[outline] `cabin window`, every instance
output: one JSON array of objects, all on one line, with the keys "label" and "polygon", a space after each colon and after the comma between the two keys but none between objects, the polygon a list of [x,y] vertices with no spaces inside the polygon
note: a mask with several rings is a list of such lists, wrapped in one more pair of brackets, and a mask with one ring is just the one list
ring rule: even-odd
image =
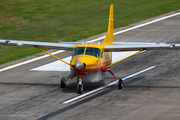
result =
[{"label": "cabin window", "polygon": [[103,58],[103,51],[101,54],[101,58]]},{"label": "cabin window", "polygon": [[86,48],[86,52],[85,49],[85,47],[76,47],[75,49],[74,47],[73,54],[72,56],[79,55],[84,55],[84,51],[85,53],[85,55],[90,55],[95,57],[100,58],[101,50],[99,48],[89,47]]},{"label": "cabin window", "polygon": [[85,47],[78,47],[74,48],[73,52],[73,56],[78,55],[83,55],[84,53]]},{"label": "cabin window", "polygon": [[100,56],[101,50],[98,48],[91,47],[87,47],[86,50],[85,55],[89,55],[94,56],[98,58],[100,58]]}]

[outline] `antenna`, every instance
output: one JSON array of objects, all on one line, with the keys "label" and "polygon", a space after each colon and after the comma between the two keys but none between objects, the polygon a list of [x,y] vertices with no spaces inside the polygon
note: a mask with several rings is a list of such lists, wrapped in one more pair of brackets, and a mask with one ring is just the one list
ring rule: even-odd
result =
[{"label": "antenna", "polygon": [[83,44],[83,37],[82,39],[82,46]]}]

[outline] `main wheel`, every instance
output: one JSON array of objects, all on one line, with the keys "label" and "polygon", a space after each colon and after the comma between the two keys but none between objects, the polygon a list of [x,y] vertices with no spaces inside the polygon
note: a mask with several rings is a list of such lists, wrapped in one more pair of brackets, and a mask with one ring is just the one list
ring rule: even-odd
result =
[{"label": "main wheel", "polygon": [[78,84],[77,87],[77,92],[80,94],[82,94],[83,89],[83,85],[82,84]]},{"label": "main wheel", "polygon": [[65,83],[65,78],[61,78],[61,85],[60,83],[61,87],[61,88],[65,88],[66,84]]},{"label": "main wheel", "polygon": [[123,81],[124,80],[120,79],[118,81],[118,89],[122,89],[123,87]]}]

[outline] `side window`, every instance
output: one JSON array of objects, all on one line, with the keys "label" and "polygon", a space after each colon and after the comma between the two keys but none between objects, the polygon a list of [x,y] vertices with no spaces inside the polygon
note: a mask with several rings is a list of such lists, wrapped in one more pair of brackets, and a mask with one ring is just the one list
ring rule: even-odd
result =
[{"label": "side window", "polygon": [[101,54],[101,58],[103,58],[103,51]]}]

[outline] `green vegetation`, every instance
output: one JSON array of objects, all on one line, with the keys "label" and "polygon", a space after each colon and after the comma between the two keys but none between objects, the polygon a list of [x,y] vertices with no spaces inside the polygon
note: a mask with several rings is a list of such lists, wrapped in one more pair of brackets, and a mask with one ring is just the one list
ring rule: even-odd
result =
[{"label": "green vegetation", "polygon": [[[180,4],[179,0],[116,0],[56,0],[0,0],[0,38],[3,39],[21,40],[32,41],[56,42],[60,40],[65,41],[74,41],[94,35],[107,31],[108,18],[109,12],[109,6],[112,2],[114,5],[114,16],[115,20],[114,23],[114,27],[116,28],[128,25],[135,22],[175,10],[180,9]],[[21,48],[14,46],[4,46],[0,45],[0,64],[7,62],[39,52],[40,51],[33,48],[21,47]]]}]

